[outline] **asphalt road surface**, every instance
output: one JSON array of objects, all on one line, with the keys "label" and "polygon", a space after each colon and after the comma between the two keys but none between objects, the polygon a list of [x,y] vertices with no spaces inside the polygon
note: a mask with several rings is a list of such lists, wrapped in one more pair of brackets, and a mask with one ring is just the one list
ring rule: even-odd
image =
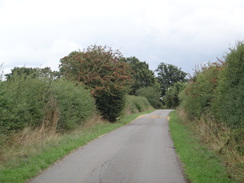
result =
[{"label": "asphalt road surface", "polygon": [[141,116],[129,124],[111,132],[93,141],[87,145],[80,148],[46,170],[41,174],[32,180],[31,183],[185,183],[172,141],[170,137],[167,118],[170,110],[158,110],[149,114]]}]

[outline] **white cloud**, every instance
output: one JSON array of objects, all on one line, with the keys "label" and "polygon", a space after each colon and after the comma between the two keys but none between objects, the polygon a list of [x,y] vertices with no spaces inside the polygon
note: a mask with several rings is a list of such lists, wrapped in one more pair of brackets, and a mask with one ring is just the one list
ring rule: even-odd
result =
[{"label": "white cloud", "polygon": [[161,62],[171,63],[181,67],[190,73],[195,64],[221,57],[228,48],[229,45],[233,45],[238,40],[244,40],[244,1],[240,0],[201,0],[197,1],[193,0],[126,0],[122,1],[110,0],[35,0],[0,0],[0,63],[4,62],[4,67],[10,68],[16,66],[49,66],[57,70],[59,63],[59,59],[74,50],[85,48],[93,43],[110,46],[114,49],[120,49],[125,56],[135,56],[142,60],[147,61],[152,69],[156,69],[157,65]]}]

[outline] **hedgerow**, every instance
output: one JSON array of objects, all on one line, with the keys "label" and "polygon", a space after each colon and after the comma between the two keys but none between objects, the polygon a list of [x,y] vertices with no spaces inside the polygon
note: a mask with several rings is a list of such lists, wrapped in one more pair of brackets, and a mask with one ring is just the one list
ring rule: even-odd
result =
[{"label": "hedgerow", "polygon": [[[46,112],[50,114],[50,108],[52,112],[52,122],[55,123],[55,120],[58,120],[57,125],[57,130],[70,130],[74,129],[79,125],[83,123],[89,118],[93,116],[96,112],[96,107],[94,98],[91,96],[90,91],[86,89],[80,84],[61,79],[60,79],[53,82],[50,89],[51,94],[50,94],[48,106],[49,110]],[[57,118],[59,119],[54,119]],[[56,124],[51,124],[54,125]]]},{"label": "hedgerow", "polygon": [[144,87],[142,88],[141,88],[136,91],[136,95],[139,96],[146,97],[150,104],[155,108],[162,108],[162,102],[160,101],[161,93],[160,89],[159,89],[155,87]]},{"label": "hedgerow", "polygon": [[189,118],[191,119],[195,118],[199,119],[203,114],[209,113],[217,119],[232,128],[242,128],[244,125],[244,70],[244,43],[239,42],[236,47],[237,48],[230,49],[230,53],[227,54],[224,61],[219,60],[214,63],[210,63],[207,65],[202,67],[200,71],[196,72],[195,76],[189,81],[186,87],[180,95],[181,105],[187,113]]},{"label": "hedgerow", "polygon": [[243,177],[244,133],[244,77],[244,43],[239,42],[235,48],[230,49],[230,52],[225,56],[223,61],[219,60],[214,63],[210,63],[197,72],[193,78],[188,82],[184,90],[180,94],[181,103],[179,110],[184,121],[193,129],[202,142],[205,142],[210,149],[216,152],[216,153],[222,162],[226,166],[231,177],[239,182],[243,182]]},{"label": "hedgerow", "polygon": [[216,109],[216,113],[219,119],[228,125],[234,128],[237,127],[244,127],[244,42],[239,42],[235,48],[230,49],[230,51],[225,58],[225,62],[218,77],[219,81],[217,88],[217,98],[215,102]]},{"label": "hedgerow", "polygon": [[78,125],[85,121],[91,115],[96,112],[95,102],[93,98],[90,94],[90,91],[81,86],[69,81],[65,81],[60,79],[54,81],[47,78],[40,78],[13,76],[10,81],[4,81],[0,82],[0,134],[10,134],[21,130],[26,127],[36,128],[41,126],[47,128],[60,131],[73,129]]},{"label": "hedgerow", "polygon": [[125,101],[125,105],[122,112],[122,116],[135,113],[142,112],[153,109],[152,105],[149,102],[146,97],[139,96],[127,95],[126,94]]}]

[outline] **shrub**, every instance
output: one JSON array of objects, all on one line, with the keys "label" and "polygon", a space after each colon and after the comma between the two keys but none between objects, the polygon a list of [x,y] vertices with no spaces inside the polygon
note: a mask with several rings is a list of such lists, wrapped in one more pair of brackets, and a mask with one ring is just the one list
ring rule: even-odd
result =
[{"label": "shrub", "polygon": [[20,78],[15,77],[12,81],[6,82],[6,81],[1,83],[0,102],[0,123],[1,129],[5,132],[20,130],[27,126],[36,126],[41,123],[44,115],[44,108],[46,100],[47,89],[48,89],[50,83],[46,81],[39,79],[32,79],[34,78],[25,79],[22,77],[18,77]]},{"label": "shrub", "polygon": [[95,102],[91,95],[89,90],[85,90],[84,87],[80,86],[68,81],[58,80],[55,81],[47,79],[40,79],[23,76],[13,76],[11,80],[9,81],[0,82],[0,133],[7,134],[19,131],[26,127],[34,127],[41,126],[50,128],[56,130],[56,126],[60,130],[67,130],[72,129],[83,122],[96,111]]},{"label": "shrub", "polygon": [[141,96],[146,97],[150,104],[155,108],[161,108],[162,106],[162,102],[160,101],[161,91],[159,90],[155,87],[143,87],[145,88],[141,88],[136,91],[136,95],[139,96]]},{"label": "shrub", "polygon": [[96,112],[96,108],[94,99],[91,95],[89,90],[85,89],[84,86],[65,80],[59,79],[61,80],[54,81],[50,89],[51,94],[49,100],[47,109],[48,109],[46,116],[51,110],[52,122],[55,126],[55,121],[58,120],[57,126],[59,130],[70,130],[75,128],[82,123],[83,123]]},{"label": "shrub", "polygon": [[232,128],[244,127],[244,43],[238,42],[236,47],[230,50],[225,59],[225,65],[222,70],[219,76],[219,84],[217,88],[218,94],[217,99],[215,103],[218,118],[229,126],[234,127]]},{"label": "shrub", "polygon": [[183,89],[185,85],[184,83],[178,82],[176,83],[167,90],[165,96],[163,97],[163,101],[167,108],[175,108],[179,105],[180,101],[180,100],[178,96],[179,94]]},{"label": "shrub", "polygon": [[200,71],[196,72],[196,74],[188,83],[185,89],[180,95],[181,105],[187,113],[191,119],[195,118],[199,118],[203,115],[209,113],[219,120],[227,125],[232,128],[243,128],[244,124],[244,71],[244,43],[238,43],[235,49],[230,49],[230,51],[225,58],[225,61],[220,61],[213,63],[207,64],[209,65],[203,67]]},{"label": "shrub", "polygon": [[153,109],[153,108],[149,102],[148,102],[147,98],[140,96],[138,96],[126,95],[125,106],[123,110],[122,115],[130,114],[139,112],[143,112],[147,110]]},{"label": "shrub", "polygon": [[182,101],[181,106],[185,109],[188,114],[190,118],[200,118],[202,114],[209,110],[212,101],[214,97],[215,90],[217,81],[216,78],[216,73],[217,69],[215,65],[210,64],[206,67],[202,67],[202,71],[198,72],[197,73],[187,85],[185,89],[180,95],[180,100]]},{"label": "shrub", "polygon": [[120,116],[123,109],[125,105],[125,94],[123,91],[119,91],[119,90],[115,93],[114,91],[114,95],[109,94],[111,93],[105,92],[101,92],[97,98],[96,96],[96,102],[98,110],[99,110],[104,118],[112,122],[116,121],[116,117],[117,118]]}]

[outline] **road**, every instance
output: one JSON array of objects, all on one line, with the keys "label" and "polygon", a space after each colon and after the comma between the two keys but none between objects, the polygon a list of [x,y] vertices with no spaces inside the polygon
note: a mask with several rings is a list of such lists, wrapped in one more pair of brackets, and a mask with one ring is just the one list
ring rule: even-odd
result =
[{"label": "road", "polygon": [[67,156],[57,163],[32,180],[31,183],[185,183],[180,167],[169,132],[168,122],[167,118],[170,110],[158,110],[149,114],[141,116],[129,124],[111,132],[95,140]]}]

